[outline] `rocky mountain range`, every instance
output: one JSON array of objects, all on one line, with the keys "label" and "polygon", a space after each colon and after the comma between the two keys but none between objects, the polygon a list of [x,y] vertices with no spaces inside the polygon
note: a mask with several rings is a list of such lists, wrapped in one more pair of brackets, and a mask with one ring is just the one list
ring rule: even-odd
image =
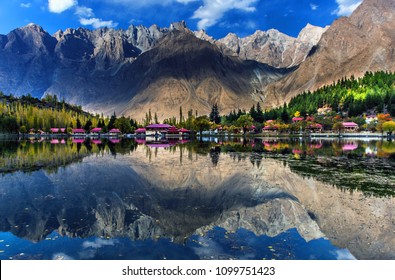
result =
[{"label": "rocky mountain range", "polygon": [[395,70],[394,27],[395,2],[382,0],[366,0],[351,16],[338,19],[329,27],[324,28],[307,25],[295,39],[276,30],[256,31],[253,35],[242,38],[230,33],[223,39],[215,40],[204,31],[192,32],[183,21],[173,24],[168,28],[136,26],[131,25],[127,30],[117,30],[106,28],[90,30],[84,28],[61,30],[52,35],[33,23],[0,36],[0,90],[7,94],[21,95],[30,93],[37,98],[51,93],[71,103],[82,105],[84,109],[109,114],[113,112],[130,116],[139,120],[150,110],[157,113],[160,119],[178,115],[180,106],[186,113],[190,108],[202,114],[208,113],[214,103],[218,103],[221,112],[226,113],[233,109],[242,108],[248,109],[259,100],[264,107],[278,106],[296,94],[319,87],[345,76],[358,76],[369,70]]},{"label": "rocky mountain range", "polygon": [[317,44],[321,37],[328,27],[322,28],[308,24],[299,34],[297,38],[292,37],[282,33],[275,29],[271,29],[266,32],[258,30],[252,35],[244,38],[239,38],[235,33],[229,33],[226,37],[219,40],[215,40],[209,36],[203,30],[194,33],[197,37],[208,41],[217,45],[223,53],[233,56],[238,56],[245,60],[253,60],[279,68],[289,68],[298,65],[305,60],[311,49]]},{"label": "rocky mountain range", "polygon": [[[267,99],[266,105],[270,107],[280,105],[284,100],[288,101],[294,96],[306,90],[313,90],[325,85],[329,84],[343,77],[349,77],[353,75],[356,77],[362,76],[366,71],[395,71],[395,34],[393,31],[395,28],[395,1],[379,0],[365,0],[354,12],[350,17],[343,17],[335,21],[322,36],[318,44],[297,70],[280,81],[268,86],[265,91],[270,98]],[[281,98],[272,98],[280,94]]]}]

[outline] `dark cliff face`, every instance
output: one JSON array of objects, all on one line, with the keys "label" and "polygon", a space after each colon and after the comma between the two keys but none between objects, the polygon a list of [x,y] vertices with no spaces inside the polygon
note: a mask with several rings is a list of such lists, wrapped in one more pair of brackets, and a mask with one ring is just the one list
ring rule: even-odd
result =
[{"label": "dark cliff face", "polygon": [[17,29],[11,32],[6,36],[2,36],[0,40],[0,90],[18,95],[30,93],[37,95],[43,92],[51,85],[54,68],[54,51],[57,41],[40,27],[35,25],[29,25],[25,27]]}]

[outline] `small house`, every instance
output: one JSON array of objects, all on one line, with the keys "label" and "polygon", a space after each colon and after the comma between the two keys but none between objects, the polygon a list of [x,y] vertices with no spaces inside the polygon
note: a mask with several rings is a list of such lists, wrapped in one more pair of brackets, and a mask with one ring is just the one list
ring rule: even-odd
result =
[{"label": "small house", "polygon": [[369,124],[373,122],[377,122],[378,120],[378,119],[376,115],[369,115],[371,116],[367,116],[365,120],[366,124]]},{"label": "small house", "polygon": [[138,136],[145,136],[146,132],[146,129],[144,128],[139,128],[135,130],[135,134]]},{"label": "small house", "polygon": [[85,134],[85,130],[80,128],[76,128],[78,129],[73,129],[72,132],[73,135],[83,135]]},{"label": "small house", "polygon": [[304,118],[300,117],[293,117],[292,120],[293,123],[296,123],[304,120]]},{"label": "small house", "polygon": [[359,127],[358,124],[357,124],[353,122],[343,122],[342,125],[343,123],[344,130],[349,131],[354,131],[358,130]]},{"label": "small house", "polygon": [[188,135],[189,136],[191,132],[190,130],[183,128],[182,127],[179,131],[179,134],[182,136],[187,136]]},{"label": "small house", "polygon": [[92,134],[99,134],[101,132],[102,128],[94,128],[90,131],[91,133]]},{"label": "small house", "polygon": [[167,132],[173,126],[166,124],[151,124],[146,127],[146,135],[149,136],[159,136]]},{"label": "small house", "polygon": [[110,136],[119,136],[121,133],[122,132],[118,129],[114,128],[110,130],[109,133]]},{"label": "small house", "polygon": [[179,135],[179,131],[176,127],[172,126],[174,127],[169,128],[166,133],[166,134],[170,136],[170,135],[174,136],[175,135]]},{"label": "small house", "polygon": [[308,127],[308,129],[310,129],[312,131],[321,131],[323,130],[323,126],[322,125],[317,123],[312,123],[314,124],[310,124]]}]

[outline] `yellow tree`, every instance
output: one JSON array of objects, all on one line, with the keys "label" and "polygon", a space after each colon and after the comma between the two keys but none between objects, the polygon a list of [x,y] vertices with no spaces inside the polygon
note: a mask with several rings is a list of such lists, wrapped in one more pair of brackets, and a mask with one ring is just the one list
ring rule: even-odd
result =
[{"label": "yellow tree", "polygon": [[382,124],[382,129],[383,131],[387,131],[390,137],[395,130],[395,122],[393,121],[388,121]]}]

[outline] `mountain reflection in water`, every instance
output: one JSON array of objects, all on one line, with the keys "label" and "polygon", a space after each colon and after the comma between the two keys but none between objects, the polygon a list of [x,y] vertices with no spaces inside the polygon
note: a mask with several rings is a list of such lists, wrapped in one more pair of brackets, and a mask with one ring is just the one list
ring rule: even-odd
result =
[{"label": "mountain reflection in water", "polygon": [[[338,258],[395,259],[395,211],[393,161],[393,142],[354,142],[354,144],[338,142],[291,142],[256,140],[249,142],[225,142],[155,143],[149,146],[133,141],[114,143],[109,141],[74,143],[68,139],[64,144],[38,143],[1,143],[0,147],[3,174],[0,180],[0,236],[0,258],[62,258],[147,259],[170,258],[176,259],[219,258],[334,259]],[[370,185],[366,174],[370,174],[380,186]],[[78,248],[83,249],[77,256],[69,250]],[[356,149],[343,149],[345,144]],[[127,248],[133,248],[134,254],[128,253]],[[53,166],[49,171],[45,166]]]}]

